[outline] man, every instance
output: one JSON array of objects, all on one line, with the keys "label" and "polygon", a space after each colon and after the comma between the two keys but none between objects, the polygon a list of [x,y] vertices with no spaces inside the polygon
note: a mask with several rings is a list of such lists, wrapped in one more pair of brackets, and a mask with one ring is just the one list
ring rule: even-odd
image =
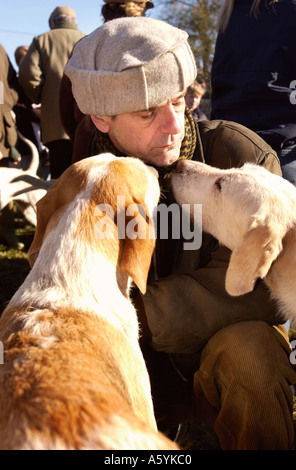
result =
[{"label": "man", "polygon": [[[181,422],[195,420],[204,421],[213,425],[223,449],[287,449],[293,443],[293,427],[291,415],[292,397],[290,385],[296,381],[296,375],[289,362],[290,351],[285,330],[279,326],[280,319],[262,282],[251,294],[232,299],[225,291],[224,282],[229,256],[228,250],[219,247],[213,238],[204,235],[200,250],[185,250],[182,238],[158,239],[150,274],[148,290],[142,299],[137,293],[135,300],[143,326],[142,348],[150,375],[156,416],[162,431],[172,428]],[[184,97],[187,87],[195,80],[196,70],[193,56],[187,41],[187,34],[165,23],[147,18],[125,18],[108,22],[77,44],[65,70],[72,83],[73,94],[82,112],[90,115],[97,129],[92,146],[92,154],[110,151],[117,155],[133,155],[158,169],[164,202],[169,205],[173,200],[170,184],[170,175],[177,161],[185,158],[199,160],[222,168],[241,165],[248,160],[263,165],[271,171],[280,173],[279,162],[273,150],[257,136],[242,126],[221,121],[202,121],[196,126],[192,117],[185,107]]]},{"label": "man", "polygon": [[78,30],[75,11],[67,6],[63,7],[57,7],[52,13],[49,19],[50,31],[34,38],[19,68],[19,77],[20,83],[28,97],[36,104],[41,103],[41,127],[42,141],[49,150],[50,169],[51,177],[56,179],[71,164],[72,150],[73,146],[61,123],[59,112],[59,93],[64,67],[69,57],[76,42],[79,41],[84,34]]},{"label": "man", "polygon": [[[67,76],[63,74],[60,90],[60,114],[62,123],[65,130],[73,143],[72,163],[88,155],[90,142],[93,134],[93,126],[90,122],[86,127],[87,117],[80,112],[74,99],[71,88],[71,82]],[[102,6],[101,13],[105,22],[118,18],[130,16],[145,16],[147,10],[154,7],[153,3],[148,0],[137,0],[133,1],[125,0],[104,0],[105,4]]]}]

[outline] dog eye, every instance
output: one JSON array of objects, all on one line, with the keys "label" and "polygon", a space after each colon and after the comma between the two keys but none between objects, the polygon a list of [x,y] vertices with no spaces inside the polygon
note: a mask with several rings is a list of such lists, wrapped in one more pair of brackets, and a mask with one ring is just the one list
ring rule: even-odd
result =
[{"label": "dog eye", "polygon": [[215,185],[218,190],[221,191],[222,187],[221,181],[222,183],[222,177],[221,177],[219,178],[215,181]]}]

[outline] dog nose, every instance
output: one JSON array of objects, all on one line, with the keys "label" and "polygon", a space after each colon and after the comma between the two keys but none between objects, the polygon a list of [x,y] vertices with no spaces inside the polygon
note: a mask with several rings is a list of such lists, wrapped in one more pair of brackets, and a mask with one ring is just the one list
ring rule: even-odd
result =
[{"label": "dog nose", "polygon": [[193,162],[189,160],[180,160],[177,164],[175,170],[175,171],[179,173],[183,173],[187,172],[190,168],[194,167],[195,162]]},{"label": "dog nose", "polygon": [[184,170],[186,165],[185,164],[186,161],[184,160],[180,160],[177,164],[175,170],[173,171],[181,173],[182,171],[183,170]]}]

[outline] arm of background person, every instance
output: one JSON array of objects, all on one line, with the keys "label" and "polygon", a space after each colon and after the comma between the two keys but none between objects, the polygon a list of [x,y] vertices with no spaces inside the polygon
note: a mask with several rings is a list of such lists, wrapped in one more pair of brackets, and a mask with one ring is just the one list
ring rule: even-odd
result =
[{"label": "arm of background person", "polygon": [[27,53],[24,57],[20,65],[19,70],[19,81],[25,93],[30,99],[34,103],[39,104],[41,101],[41,93],[44,80],[43,72],[41,66],[41,59],[38,44],[37,38],[34,38],[29,48]]}]

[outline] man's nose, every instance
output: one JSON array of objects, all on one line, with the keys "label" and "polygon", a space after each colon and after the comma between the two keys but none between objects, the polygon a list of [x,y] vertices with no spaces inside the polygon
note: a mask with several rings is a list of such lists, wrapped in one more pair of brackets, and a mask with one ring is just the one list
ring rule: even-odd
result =
[{"label": "man's nose", "polygon": [[178,119],[178,115],[173,105],[172,104],[168,104],[163,107],[161,115],[161,130],[163,133],[172,134],[177,134],[181,132],[181,127],[180,123]]}]

